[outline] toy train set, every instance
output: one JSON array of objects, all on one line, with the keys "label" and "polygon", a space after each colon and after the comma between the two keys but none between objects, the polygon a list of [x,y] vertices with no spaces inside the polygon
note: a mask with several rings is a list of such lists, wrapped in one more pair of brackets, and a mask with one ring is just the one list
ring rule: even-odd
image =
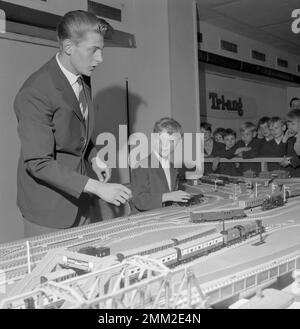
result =
[{"label": "toy train set", "polygon": [[253,236],[263,233],[265,230],[260,220],[242,225],[238,225],[223,231],[219,233],[218,232],[206,237],[201,238],[196,240],[187,242],[176,246],[172,248],[162,251],[150,256],[159,260],[164,264],[169,267],[173,267],[182,263],[183,262],[189,261],[199,257],[207,255],[212,252],[216,251],[220,249],[242,241],[247,239]]},{"label": "toy train set", "polygon": [[[133,256],[138,255],[143,256],[147,255],[161,262],[165,265],[171,268],[181,264],[181,263],[192,260],[236,243],[243,241],[248,238],[264,232],[265,230],[260,219],[250,223],[246,223],[242,225],[237,225],[231,228],[218,232],[215,228],[204,231],[200,231],[196,233],[189,233],[161,242],[154,243],[143,247],[132,249],[109,256],[109,248],[105,247],[100,247],[101,251],[105,248],[107,255],[103,259],[107,267],[115,265]],[[81,270],[90,271],[89,264],[81,264],[76,263],[72,260],[70,263],[69,259],[63,259],[62,269],[49,273],[43,275],[40,280],[42,284],[49,281],[61,282],[81,274]],[[135,267],[130,270],[130,279],[135,279],[139,274],[141,269]],[[84,251],[96,250],[92,247],[87,247]]]},{"label": "toy train set", "polygon": [[[135,255],[143,256],[147,255],[161,262],[168,267],[174,267],[181,264],[183,262],[190,261],[196,258],[207,255],[212,252],[216,251],[220,249],[245,240],[249,238],[265,232],[265,229],[260,219],[255,221],[235,226],[219,232],[215,229],[200,233],[194,234],[189,233],[184,235],[161,242],[130,250],[118,253],[114,256],[110,256],[110,258],[104,258],[108,261],[111,261],[111,265],[115,265],[116,261],[121,262]],[[139,268],[133,268],[130,273],[131,275],[135,275],[139,273]]]},{"label": "toy train set", "polygon": [[285,199],[295,197],[300,195],[300,189],[296,189],[294,190],[286,191],[286,198],[284,198],[283,192],[276,192],[270,195],[265,195],[259,196],[255,198],[251,198],[246,200],[239,200],[238,203],[239,207],[231,209],[215,211],[204,211],[190,212],[190,222],[194,223],[198,223],[212,221],[228,220],[232,220],[241,219],[247,217],[247,215],[245,212],[246,209],[250,209],[261,206],[261,210],[265,211],[268,210],[283,206],[286,202]]}]

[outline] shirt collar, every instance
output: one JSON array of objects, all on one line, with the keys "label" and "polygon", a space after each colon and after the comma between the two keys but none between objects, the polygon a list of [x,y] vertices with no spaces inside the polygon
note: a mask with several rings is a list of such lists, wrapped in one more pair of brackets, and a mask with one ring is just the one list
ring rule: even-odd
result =
[{"label": "shirt collar", "polygon": [[159,154],[158,152],[154,151],[154,153],[158,159],[164,169],[165,167],[168,168],[170,167],[170,160],[168,159],[162,158]]},{"label": "shirt collar", "polygon": [[80,77],[80,75],[76,75],[68,70],[63,66],[59,60],[58,56],[58,52],[56,55],[56,60],[60,68],[64,74],[71,85],[72,87],[77,81],[78,77]]}]

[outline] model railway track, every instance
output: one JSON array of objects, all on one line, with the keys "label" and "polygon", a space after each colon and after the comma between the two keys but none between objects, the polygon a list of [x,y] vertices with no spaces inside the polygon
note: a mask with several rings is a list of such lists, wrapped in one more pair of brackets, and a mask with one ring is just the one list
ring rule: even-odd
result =
[{"label": "model railway track", "polygon": [[[98,232],[98,231],[102,232],[108,229],[110,230],[114,228],[117,228],[130,225],[138,225],[154,218],[163,218],[177,214],[180,209],[180,213],[184,214],[187,210],[186,208],[179,208],[174,209],[168,209],[164,215],[164,211],[153,211],[149,213],[138,214],[126,217],[122,217],[115,219],[111,220],[107,220],[97,223],[70,229],[63,230],[54,234],[44,235],[31,238],[28,240],[23,239],[23,240],[16,241],[3,244],[0,245],[0,259],[10,254],[26,248],[26,242],[29,241],[31,248],[39,246],[54,244],[58,244],[63,241],[80,238],[91,233]],[[190,206],[188,209],[196,210],[202,207],[196,206]]]},{"label": "model railway track", "polygon": [[[62,236],[45,240],[41,243],[30,243],[30,253],[40,252],[40,251],[53,249],[54,248],[64,247],[75,244],[83,244],[87,241],[88,242],[91,238],[104,239],[109,235],[137,227],[140,227],[144,221],[133,222],[116,225],[108,226],[105,229],[102,227],[97,230],[91,228],[83,232],[81,231],[79,235],[75,236],[73,232]],[[6,252],[2,258],[14,259],[15,257],[26,256],[26,243],[13,250],[6,250]]]},{"label": "model railway track", "polygon": [[[15,279],[20,279],[25,276],[28,272],[28,267],[26,253],[24,251],[24,255],[15,258],[11,260],[7,260],[1,263],[0,270],[4,271],[6,276],[7,280]],[[169,225],[165,223],[155,224],[151,223],[151,224],[136,228],[132,228],[123,229],[122,232],[128,232],[127,238],[146,231],[158,231],[163,226]],[[79,242],[75,242],[71,244],[66,245],[62,245],[59,247],[67,247],[71,250],[76,251],[81,247],[88,245],[99,244],[99,237],[90,237],[87,239],[83,239]],[[58,248],[56,246],[48,247],[46,248],[35,250],[31,253],[30,261],[32,266],[36,266],[40,262],[50,249]],[[115,231],[112,235],[120,234]],[[110,237],[106,236],[106,243]]]},{"label": "model railway track", "polygon": [[102,231],[106,229],[112,229],[117,227],[129,225],[133,225],[136,223],[141,223],[149,220],[153,218],[153,214],[146,214],[142,216],[141,214],[127,217],[122,217],[111,220],[107,220],[97,223],[65,230],[63,230],[54,234],[44,235],[34,237],[27,240],[23,239],[18,241],[6,243],[0,245],[0,257],[8,252],[8,250],[22,248],[26,244],[26,240],[30,242],[30,246],[33,247],[43,245],[49,243],[54,243],[57,241],[66,240],[71,238],[75,236],[81,236],[97,231]]},{"label": "model railway track", "polygon": [[[158,219],[171,219],[188,218],[187,209],[182,209],[178,215],[178,210],[172,210],[171,213],[155,216],[155,214],[147,214],[146,218],[141,219],[141,215],[137,215],[124,219],[111,221],[107,223],[101,223],[89,225],[88,227],[74,230],[67,232],[63,231],[55,234],[56,235],[43,238],[43,236],[37,237],[29,240],[31,253],[36,248],[42,251],[42,248],[46,248],[50,249],[60,247],[67,246],[70,241],[78,241],[79,243],[84,242],[84,239],[88,236],[90,237],[98,235],[99,239],[104,235],[105,236],[126,230],[127,227],[130,228],[137,226],[137,227],[146,222],[154,217]],[[6,244],[0,246],[0,258],[14,258],[14,252],[18,258],[18,256],[24,256],[26,253],[26,241],[23,240],[15,244]],[[191,209],[196,210],[199,206],[192,206]],[[173,214],[177,214],[175,218]]]}]

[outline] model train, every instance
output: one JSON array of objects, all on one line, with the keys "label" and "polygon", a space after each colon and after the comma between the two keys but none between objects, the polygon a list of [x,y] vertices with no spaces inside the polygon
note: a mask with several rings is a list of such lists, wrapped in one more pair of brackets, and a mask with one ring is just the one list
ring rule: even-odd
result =
[{"label": "model train", "polygon": [[262,224],[262,220],[258,220],[253,222],[235,226],[219,233],[215,233],[209,236],[206,236],[199,239],[187,242],[166,250],[161,251],[157,253],[151,255],[151,257],[156,259],[160,261],[164,264],[169,267],[173,267],[183,262],[206,255],[214,251],[218,250],[222,248],[242,241],[248,238],[264,232],[265,230]]},{"label": "model train", "polygon": [[195,193],[197,194],[192,194],[192,197],[186,202],[177,202],[176,204],[183,207],[187,207],[200,204],[202,202],[204,195],[201,193]]},{"label": "model train", "polygon": [[135,255],[139,255],[143,256],[162,251],[180,244],[184,243],[213,234],[217,231],[215,227],[204,231],[202,230],[181,235],[180,236],[159,242],[153,243],[145,246],[127,250],[127,251],[120,252],[116,254],[117,259],[121,262],[125,259]]},{"label": "model train", "polygon": [[283,206],[285,202],[284,201],[283,192],[276,192],[270,195],[257,196],[259,197],[252,198],[245,200],[239,200],[239,207],[240,207],[244,209],[249,209],[261,206],[262,211],[263,210],[267,210],[275,208],[281,206]]},{"label": "model train", "polygon": [[78,252],[84,254],[90,255],[98,257],[105,257],[109,255],[110,255],[110,248],[108,247],[99,247],[88,246],[86,247],[80,248]]},{"label": "model train", "polygon": [[264,210],[268,210],[283,206],[285,204],[284,199],[281,192],[276,194],[272,195],[269,197],[265,198],[265,199],[262,204],[261,209]]},{"label": "model train", "polygon": [[190,222],[195,223],[211,221],[214,221],[240,219],[248,216],[245,213],[244,209],[240,208],[236,208],[234,209],[215,211],[208,211],[194,212],[190,212]]}]

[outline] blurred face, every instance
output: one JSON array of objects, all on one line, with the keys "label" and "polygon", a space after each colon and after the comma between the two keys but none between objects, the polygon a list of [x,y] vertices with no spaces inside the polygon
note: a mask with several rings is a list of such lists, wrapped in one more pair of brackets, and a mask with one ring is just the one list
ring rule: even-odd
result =
[{"label": "blurred face", "polygon": [[211,137],[211,132],[208,130],[203,129],[205,128],[200,128],[200,132],[204,134],[204,142],[208,141]]},{"label": "blurred face", "polygon": [[253,132],[249,129],[245,129],[245,130],[241,132],[241,138],[244,143],[248,145],[252,140],[254,137],[254,132]]},{"label": "blurred face", "polygon": [[268,124],[269,123],[265,123],[261,125],[260,126],[260,130],[263,137],[268,138],[272,135],[271,134]]},{"label": "blurred face", "polygon": [[291,105],[291,110],[296,109],[300,109],[300,100],[294,100]]},{"label": "blurred face", "polygon": [[288,119],[287,124],[289,132],[293,135],[298,134],[299,131],[300,133],[300,120],[296,118],[294,119]]},{"label": "blurred face", "polygon": [[181,137],[180,133],[176,133],[170,134],[166,131],[157,134],[157,135],[155,148],[161,157],[166,158],[170,158],[174,152],[175,149],[181,139]]},{"label": "blurred face", "polygon": [[88,31],[85,35],[79,42],[75,42],[70,40],[69,53],[69,59],[71,70],[75,75],[82,74],[90,77],[94,70],[99,64],[103,62],[103,53],[104,43],[103,36],[98,33],[92,31]]},{"label": "blurred face", "polygon": [[285,125],[282,124],[282,122],[275,122],[270,125],[270,129],[271,135],[275,138],[281,138],[279,137],[283,136],[285,128]]},{"label": "blurred face", "polygon": [[232,148],[235,144],[236,143],[236,139],[234,135],[228,135],[224,137],[224,142],[225,144],[227,149],[228,149]]},{"label": "blurred face", "polygon": [[224,142],[223,138],[221,134],[216,134],[215,137],[215,141],[218,142],[223,143]]},{"label": "blurred face", "polygon": [[263,135],[260,127],[258,127],[257,134],[257,138],[261,139],[265,137]]}]

